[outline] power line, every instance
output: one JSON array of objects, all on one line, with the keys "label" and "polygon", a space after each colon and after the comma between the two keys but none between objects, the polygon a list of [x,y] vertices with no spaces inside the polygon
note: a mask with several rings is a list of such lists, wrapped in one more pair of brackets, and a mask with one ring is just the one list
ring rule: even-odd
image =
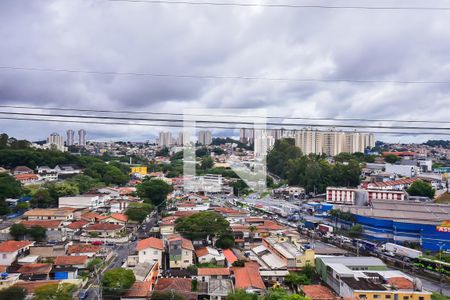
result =
[{"label": "power line", "polygon": [[[305,117],[270,116],[250,115],[237,115],[221,114],[213,116],[215,117],[249,118],[253,119],[257,118],[268,119],[303,120],[326,121],[343,121],[366,122],[384,122],[407,123],[422,123],[445,124],[450,124],[450,121],[417,120],[407,120],[385,119],[357,118],[339,118]],[[87,109],[69,108],[47,107],[26,106],[14,105],[0,105],[0,108],[8,108],[21,109],[38,110],[69,111],[103,113],[126,114],[165,115],[180,116],[212,117],[210,115],[203,114],[181,113],[158,112],[148,111],[131,111],[123,110],[119,111],[115,110],[103,110]]]},{"label": "power line", "polygon": [[[0,116],[0,120],[24,121],[39,122],[47,122],[66,123],[85,124],[89,124],[115,126],[135,126],[156,127],[181,128],[185,128],[185,126],[181,124],[160,124],[142,123],[110,122],[98,121],[76,120],[53,119],[45,118],[29,118],[7,117]],[[364,131],[364,133],[384,134],[401,135],[450,135],[450,132],[439,132],[425,131],[417,132],[395,131],[375,131],[372,130],[368,131]],[[238,129],[235,127],[228,126],[208,125],[204,126],[200,125],[196,125],[196,127],[188,126],[187,127],[197,128],[216,129]],[[351,133],[354,131],[347,131],[343,130],[338,132]],[[254,129],[254,127],[239,127],[241,128],[250,129]]]},{"label": "power line", "polygon": [[[413,126],[385,125],[367,125],[345,124],[324,124],[302,123],[290,123],[268,122],[263,122],[259,123],[255,122],[212,120],[195,120],[195,123],[206,124],[232,124],[240,127],[242,124],[252,126],[262,125],[267,126],[292,127],[309,127],[332,128],[342,128],[365,129],[388,129],[411,130],[450,130],[450,127]],[[51,114],[45,113],[11,112],[13,111],[0,111],[1,114],[24,116],[51,117],[71,118],[90,119],[115,120],[128,121],[140,121],[173,122],[179,123],[185,121],[182,119],[158,118],[144,118],[128,117],[106,116],[82,115]]]},{"label": "power line", "polygon": [[335,10],[339,9],[350,10],[370,10],[374,11],[378,10],[385,11],[387,10],[396,11],[450,11],[450,7],[431,7],[409,6],[364,6],[342,5],[309,5],[287,4],[275,4],[232,2],[215,2],[207,1],[209,2],[191,1],[178,1],[156,0],[103,0],[109,2],[124,2],[135,3],[158,4],[184,5],[230,7],[251,7],[274,8],[306,9],[322,9]]},{"label": "power line", "polygon": [[60,68],[41,68],[33,67],[11,66],[1,65],[0,69],[7,70],[21,71],[44,72],[73,73],[97,75],[132,76],[164,78],[193,79],[205,79],[228,80],[262,81],[283,82],[312,83],[344,83],[367,84],[442,84],[449,85],[450,81],[431,81],[409,80],[382,80],[362,79],[340,78],[321,79],[319,78],[294,78],[272,77],[243,76],[219,75],[206,75],[184,74],[155,73],[139,72],[128,72],[106,71],[84,70]]}]

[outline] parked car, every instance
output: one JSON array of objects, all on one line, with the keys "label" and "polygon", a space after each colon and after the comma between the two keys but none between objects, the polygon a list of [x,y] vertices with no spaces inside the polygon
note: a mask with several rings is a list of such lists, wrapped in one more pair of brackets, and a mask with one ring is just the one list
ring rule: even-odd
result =
[{"label": "parked car", "polygon": [[90,244],[95,245],[103,245],[103,242],[101,241],[94,241]]}]

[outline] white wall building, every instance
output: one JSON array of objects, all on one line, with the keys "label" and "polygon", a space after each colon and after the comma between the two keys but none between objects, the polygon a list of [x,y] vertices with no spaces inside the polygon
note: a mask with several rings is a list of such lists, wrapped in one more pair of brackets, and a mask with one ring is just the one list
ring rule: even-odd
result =
[{"label": "white wall building", "polygon": [[53,133],[47,138],[47,142],[46,147],[49,148],[54,148],[59,151],[66,151],[66,149],[64,145],[64,137],[61,136],[57,133]]},{"label": "white wall building", "polygon": [[66,146],[70,146],[74,145],[74,134],[75,134],[73,130],[69,129],[71,130],[67,130],[67,135]]},{"label": "white wall building", "polygon": [[71,196],[61,197],[58,199],[59,203],[59,207],[82,208],[96,208],[103,204],[98,195],[80,195],[76,196]]},{"label": "white wall building", "polygon": [[78,132],[78,145],[83,147],[86,146],[86,131],[84,129],[80,129]]},{"label": "white wall building", "polygon": [[160,132],[159,134],[159,138],[158,143],[159,147],[167,147],[167,148],[171,147],[173,143],[172,142],[172,136],[171,132]]},{"label": "white wall building", "polygon": [[198,134],[198,142],[202,145],[206,145],[206,146],[211,144],[212,142],[212,135],[211,131],[205,130],[203,131],[199,131]]}]

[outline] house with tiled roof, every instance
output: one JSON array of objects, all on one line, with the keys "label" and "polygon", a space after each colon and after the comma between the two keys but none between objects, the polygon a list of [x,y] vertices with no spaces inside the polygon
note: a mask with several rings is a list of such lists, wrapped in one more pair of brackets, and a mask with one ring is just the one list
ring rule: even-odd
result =
[{"label": "house with tiled roof", "polygon": [[152,237],[137,241],[136,250],[138,253],[138,262],[141,263],[146,262],[150,262],[155,263],[156,261],[160,267],[162,264],[162,257],[164,250],[164,244],[163,240]]},{"label": "house with tiled roof", "polygon": [[196,250],[195,251],[196,256],[199,263],[214,263],[218,265],[224,266],[225,264],[225,256],[216,249],[212,247],[208,246],[207,247],[203,247]]},{"label": "house with tiled roof", "polygon": [[77,232],[81,230],[89,224],[89,222],[82,220],[77,220],[79,221],[75,221],[67,225],[66,226],[66,231],[69,233],[73,233]]},{"label": "house with tiled roof", "polygon": [[158,278],[154,288],[154,292],[173,292],[179,294],[183,296],[189,300],[197,300],[197,293],[192,291],[192,278]]},{"label": "house with tiled roof", "polygon": [[15,179],[25,185],[27,184],[31,184],[35,183],[39,181],[39,176],[35,174],[19,174],[14,176]]},{"label": "house with tiled roof", "polygon": [[81,215],[81,220],[83,220],[87,221],[91,223],[93,223],[99,220],[99,219],[103,217],[99,214],[95,212],[90,211],[82,214]]},{"label": "house with tiled roof", "polygon": [[230,267],[234,262],[238,260],[238,259],[231,249],[224,249],[222,252],[226,259],[227,266]]},{"label": "house with tiled roof", "polygon": [[167,216],[162,219],[159,225],[160,227],[160,232],[163,237],[163,238],[169,235],[171,235],[175,233],[175,222],[178,217],[176,216]]},{"label": "house with tiled roof", "polygon": [[52,269],[52,265],[51,264],[43,263],[29,263],[31,264],[26,264],[21,266],[17,271],[17,273],[20,273],[20,279],[32,281],[37,280],[48,280],[50,277],[50,273]]},{"label": "house with tiled roof", "polygon": [[233,267],[232,269],[235,279],[235,289],[242,289],[246,291],[259,294],[263,293],[266,288],[259,271],[259,265],[255,262],[247,262],[244,267]]},{"label": "house with tiled roof", "polygon": [[109,237],[107,238],[114,238],[119,236],[121,231],[124,229],[124,225],[119,224],[101,223],[95,223],[97,224],[93,224],[86,226],[83,230],[84,232],[87,236],[103,238]]},{"label": "house with tiled roof", "polygon": [[24,254],[28,252],[30,247],[35,243],[31,241],[16,241],[10,240],[0,243],[0,265],[3,265],[10,266],[19,256]]},{"label": "house with tiled roof", "polygon": [[35,208],[37,209],[32,209],[24,213],[25,218],[28,220],[58,220],[67,222],[73,220],[74,216],[74,212],[75,210],[71,208],[49,208],[45,209]]},{"label": "house with tiled roof", "polygon": [[334,300],[337,298],[336,297],[331,290],[327,287],[323,285],[305,285],[301,287],[301,291],[303,295],[312,300]]},{"label": "house with tiled roof", "polygon": [[124,300],[142,300],[149,299],[150,297],[151,290],[152,286],[152,282],[144,281],[136,281],[129,290],[127,290],[125,294],[119,299]]},{"label": "house with tiled roof", "polygon": [[65,241],[67,237],[66,234],[66,230],[64,226],[63,225],[63,221],[57,220],[30,220],[26,221],[22,221],[19,223],[25,226],[25,227],[29,229],[35,227],[41,227],[45,229],[46,231],[46,240],[49,241]]},{"label": "house with tiled roof", "polygon": [[28,167],[26,166],[18,166],[13,169],[12,169],[11,173],[15,176],[15,175],[26,174],[33,174],[34,171]]},{"label": "house with tiled roof", "polygon": [[126,225],[128,221],[128,216],[124,214],[118,213],[114,213],[108,216],[103,216],[98,220],[100,224],[101,223],[116,224],[122,225]]},{"label": "house with tiled roof", "polygon": [[194,264],[194,248],[192,243],[190,240],[180,237],[173,237],[168,239],[169,249],[170,268],[184,269],[189,266]]},{"label": "house with tiled roof", "polygon": [[87,264],[89,259],[89,257],[85,255],[76,256],[72,256],[68,255],[70,256],[57,256],[55,259],[54,264],[55,266],[64,267],[69,267],[67,266],[74,267],[79,269],[83,269],[87,268]]},{"label": "house with tiled roof", "polygon": [[230,278],[230,276],[231,272],[229,268],[198,268],[197,271],[197,275],[196,277],[198,281],[204,282],[208,282],[212,279],[226,279]]},{"label": "house with tiled roof", "polygon": [[73,256],[86,256],[91,257],[95,256],[102,251],[102,247],[98,245],[86,244],[72,244],[74,245],[69,245],[67,249],[67,254]]}]

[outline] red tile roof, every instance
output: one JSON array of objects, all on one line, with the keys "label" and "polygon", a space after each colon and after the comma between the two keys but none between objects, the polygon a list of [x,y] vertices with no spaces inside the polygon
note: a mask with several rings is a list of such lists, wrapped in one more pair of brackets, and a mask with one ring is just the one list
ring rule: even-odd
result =
[{"label": "red tile roof", "polygon": [[203,247],[205,248],[202,248],[195,250],[196,256],[199,257],[209,254],[208,248],[207,247]]},{"label": "red tile roof", "polygon": [[246,263],[244,267],[233,267],[233,272],[235,276],[235,289],[246,289],[250,288],[265,289],[265,286],[259,271],[259,267],[257,263]]},{"label": "red tile roof", "polygon": [[0,243],[0,252],[14,252],[19,250],[27,246],[31,246],[34,242],[28,241],[14,241],[10,240],[12,241],[7,241]]},{"label": "red tile roof", "polygon": [[123,222],[127,222],[129,217],[124,214],[116,213],[114,213],[108,216],[102,216],[99,218],[97,219],[101,220],[108,219],[108,218],[112,218],[119,221]]},{"label": "red tile roof", "polygon": [[200,276],[229,276],[230,274],[230,269],[228,268],[198,268],[197,270],[197,274]]},{"label": "red tile roof", "polygon": [[63,221],[57,220],[28,220],[30,221],[25,221],[19,222],[23,225],[28,228],[38,226],[42,227],[46,229],[55,229],[61,226],[62,222]]},{"label": "red tile roof", "polygon": [[71,223],[66,226],[68,228],[73,230],[80,229],[87,225],[88,223],[89,225],[89,222],[82,220],[78,221],[76,221]]},{"label": "red tile roof", "polygon": [[42,274],[47,274],[51,272],[52,266],[51,264],[41,263],[34,263],[30,264],[26,264],[21,266],[17,271],[17,272],[25,275]]},{"label": "red tile roof", "polygon": [[403,151],[399,152],[383,152],[383,156],[385,156],[393,154],[399,156],[415,156],[416,154],[415,152],[409,151]]},{"label": "red tile roof", "polygon": [[191,291],[192,289],[192,279],[190,278],[159,278],[156,283],[154,289],[154,291],[173,291],[175,292],[183,295],[189,299],[197,299],[197,295]]},{"label": "red tile roof", "polygon": [[406,278],[402,277],[392,277],[387,280],[388,284],[395,286],[398,289],[413,289],[414,287],[413,282],[412,282]]},{"label": "red tile roof", "polygon": [[412,184],[415,180],[416,182],[417,178],[404,178],[406,179],[402,179],[384,182],[379,182],[369,183],[368,187],[383,187],[401,185],[405,185]]},{"label": "red tile roof", "polygon": [[223,254],[228,262],[229,263],[231,264],[235,262],[236,260],[237,262],[237,258],[234,254],[231,249],[225,249],[224,251],[223,249]]},{"label": "red tile roof", "polygon": [[189,250],[195,251],[192,243],[191,240],[186,239],[181,237],[171,237],[173,238],[169,238],[169,243],[173,241],[182,240],[182,248]]},{"label": "red tile roof", "polygon": [[93,224],[86,227],[85,228],[86,231],[108,231],[119,230],[123,228],[123,225],[117,224],[103,223],[99,223],[97,224]]},{"label": "red tile roof", "polygon": [[310,298],[312,300],[332,300],[335,298],[331,290],[326,287],[322,285],[304,285],[306,286],[302,286],[302,290],[306,297]]},{"label": "red tile roof", "polygon": [[40,178],[37,175],[33,174],[19,174],[14,176],[16,180],[22,181],[25,180],[36,180]]},{"label": "red tile roof", "polygon": [[82,220],[83,219],[87,219],[89,220],[101,218],[102,216],[94,212],[88,212],[81,215]]},{"label": "red tile roof", "polygon": [[95,253],[99,252],[102,248],[101,246],[89,244],[73,244],[75,245],[70,245],[67,250],[68,255],[69,254],[82,253]]},{"label": "red tile roof", "polygon": [[193,211],[176,211],[174,215],[180,217],[187,217],[195,214],[199,212]]},{"label": "red tile roof", "polygon": [[157,238],[151,237],[149,238],[138,241],[136,247],[136,251],[145,250],[143,249],[152,248],[163,250],[164,249],[164,245],[163,240]]},{"label": "red tile roof", "polygon": [[56,265],[82,265],[86,263],[88,259],[88,256],[57,256],[54,263]]},{"label": "red tile roof", "polygon": [[132,297],[139,298],[146,298],[146,300],[149,296],[152,285],[152,282],[146,281],[148,282],[136,281],[131,288],[127,291],[123,297],[126,298],[134,298]]}]

